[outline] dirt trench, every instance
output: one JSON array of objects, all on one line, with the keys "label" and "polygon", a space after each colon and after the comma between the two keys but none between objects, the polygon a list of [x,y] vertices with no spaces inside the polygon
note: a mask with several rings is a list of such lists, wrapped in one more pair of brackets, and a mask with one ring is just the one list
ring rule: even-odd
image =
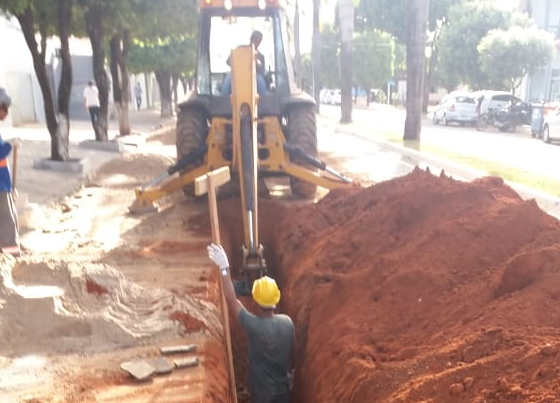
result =
[{"label": "dirt trench", "polygon": [[[560,243],[560,224],[531,201],[524,201],[499,178],[485,178],[467,183],[417,170],[410,174],[363,189],[334,190],[315,204],[262,198],[259,203],[260,238],[271,274],[277,279],[283,293],[279,309],[292,317],[296,327],[296,375],[292,403],[336,402],[427,403],[454,402],[485,403],[512,402],[552,403],[560,400]],[[56,356],[57,366],[39,367],[30,375],[35,379],[60,376],[48,390],[45,386],[19,391],[26,396],[41,396],[44,402],[138,402],[149,401],[184,402],[189,392],[200,393],[209,402],[226,401],[227,375],[217,307],[216,273],[203,250],[211,235],[205,203],[174,195],[161,212],[137,218],[128,216],[125,207],[135,199],[132,189],[167,168],[169,159],[151,156],[129,156],[104,166],[86,187],[63,203],[39,231],[37,247],[15,267],[12,261],[0,261],[5,286],[0,288],[1,309],[2,371],[9,367],[5,357],[37,352]],[[154,343],[176,337],[183,342],[203,336],[200,352],[206,367],[188,379],[179,373],[157,379],[142,387],[133,387],[117,367],[120,360],[154,354]],[[64,285],[73,315],[62,319],[53,315],[55,306],[26,305],[7,283],[12,278],[24,284]],[[228,199],[219,202],[222,237],[234,268],[241,264],[241,210],[238,200]],[[109,326],[90,312],[114,301],[105,294],[138,298],[140,311],[113,308],[114,317]],[[245,341],[242,332],[233,327],[237,368],[236,375],[242,399],[246,365]],[[142,324],[158,325],[162,339],[141,336],[154,333]],[[172,137],[161,140],[173,149]],[[152,309],[154,300],[165,312]],[[21,321],[32,314],[35,321]],[[153,295],[147,304],[142,298]]]},{"label": "dirt trench", "polygon": [[[410,174],[364,189],[332,191],[316,204],[298,205],[271,200],[261,200],[259,204],[260,234],[269,268],[283,290],[280,310],[292,316],[296,327],[297,363],[292,402],[305,403],[345,402],[430,403],[455,401],[480,403],[515,402],[552,403],[560,400],[560,304],[560,222],[539,209],[535,201],[524,201],[499,178],[490,177],[466,183],[417,170]],[[219,212],[227,250],[235,268],[240,263],[235,252],[242,241],[239,201],[220,202]],[[233,337],[237,359],[237,378],[242,380],[246,369],[245,341],[234,326]]]}]

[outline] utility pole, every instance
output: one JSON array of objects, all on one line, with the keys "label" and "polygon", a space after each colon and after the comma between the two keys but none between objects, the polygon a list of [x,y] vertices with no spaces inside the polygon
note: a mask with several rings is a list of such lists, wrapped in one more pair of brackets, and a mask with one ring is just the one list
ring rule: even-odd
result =
[{"label": "utility pole", "polygon": [[423,100],[423,89],[425,73],[424,67],[425,63],[426,34],[429,6],[429,0],[407,0],[408,5],[406,17],[407,21],[407,30],[406,34],[407,40],[406,60],[407,70],[406,109],[406,116],[403,140],[419,140],[421,131],[422,108]]},{"label": "utility pole", "polygon": [[313,0],[313,35],[312,48],[313,70],[313,96],[316,102],[316,112],[319,112],[320,106],[320,98],[321,82],[320,78],[321,68],[321,38],[319,21],[320,7],[320,0]]}]

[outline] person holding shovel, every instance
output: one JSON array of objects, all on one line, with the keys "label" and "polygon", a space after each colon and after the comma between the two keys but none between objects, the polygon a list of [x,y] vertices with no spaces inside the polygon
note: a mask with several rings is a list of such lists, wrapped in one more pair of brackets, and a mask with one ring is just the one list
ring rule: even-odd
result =
[{"label": "person holding shovel", "polygon": [[232,280],[229,271],[229,264],[226,252],[221,245],[210,244],[207,248],[209,258],[220,268],[220,276],[226,301],[230,311],[248,335],[249,367],[248,384],[252,403],[288,403],[293,375],[293,360],[295,337],[294,324],[289,316],[282,314],[275,314],[274,310],[280,299],[280,292],[274,279],[264,276],[254,281],[252,288],[252,295],[254,300],[259,306],[259,311],[255,314],[250,313],[236,297]]},{"label": "person holding shovel", "polygon": [[[2,252],[18,257],[20,256],[19,234],[18,227],[17,212],[13,197],[13,190],[11,175],[8,161],[8,157],[13,148],[19,147],[20,143],[18,139],[12,141],[12,143],[3,141],[0,135],[0,247]],[[3,121],[8,115],[12,101],[5,89],[0,87],[0,121]]]}]

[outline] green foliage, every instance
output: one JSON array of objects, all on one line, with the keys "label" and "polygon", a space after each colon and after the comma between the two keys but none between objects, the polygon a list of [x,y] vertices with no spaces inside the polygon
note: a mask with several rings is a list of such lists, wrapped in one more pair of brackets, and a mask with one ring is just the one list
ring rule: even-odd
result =
[{"label": "green foliage", "polygon": [[197,31],[197,2],[192,0],[131,0],[136,2],[137,4],[134,8],[135,15],[139,16],[139,20],[131,27],[135,38],[142,40],[153,40],[172,36],[195,35]]},{"label": "green foliage", "polygon": [[482,71],[478,53],[478,46],[482,38],[492,29],[508,29],[514,20],[512,12],[498,8],[495,3],[487,1],[476,1],[474,2],[465,2],[452,7],[449,11],[448,18],[448,24],[443,27],[440,40],[439,55],[437,73],[439,83],[450,90],[462,83],[469,85],[472,89],[483,88],[490,85],[491,79]]},{"label": "green foliage", "polygon": [[57,35],[57,8],[58,0],[0,0],[0,10],[10,16],[16,16],[21,14],[27,10],[31,10],[33,14],[36,26],[39,31],[48,35]]},{"label": "green foliage", "polygon": [[136,73],[156,71],[165,71],[172,75],[192,77],[196,66],[196,38],[185,36],[163,39],[158,39],[152,42],[145,42],[135,41],[131,47],[129,55],[129,67],[132,73]]},{"label": "green foliage", "polygon": [[324,87],[340,87],[340,54],[339,35],[331,26],[323,30],[321,34],[321,39],[322,43],[320,55],[321,59],[321,82]]},{"label": "green foliage", "polygon": [[[391,33],[400,43],[406,43],[406,11],[408,8],[408,0],[361,0],[356,11],[356,29],[362,31],[375,29]],[[449,9],[453,6],[470,0],[430,0],[430,5],[428,25],[428,29],[433,32],[437,27],[440,22],[446,20]]]},{"label": "green foliage", "polygon": [[366,89],[384,87],[387,81],[392,78],[394,74],[395,56],[395,42],[393,37],[389,33],[378,31],[370,31],[355,35],[353,42],[354,46],[353,61],[354,84]]},{"label": "green foliage", "polygon": [[551,33],[534,28],[513,27],[507,30],[491,30],[481,41],[478,47],[482,69],[495,87],[504,86],[514,91],[526,74],[531,74],[552,60],[554,53],[554,38]]}]

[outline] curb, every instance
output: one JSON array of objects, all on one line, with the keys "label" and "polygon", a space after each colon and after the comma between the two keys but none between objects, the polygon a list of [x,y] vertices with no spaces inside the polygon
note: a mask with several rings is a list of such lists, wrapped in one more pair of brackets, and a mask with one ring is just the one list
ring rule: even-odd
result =
[{"label": "curb", "polygon": [[[422,162],[429,168],[432,173],[438,173],[443,170],[447,175],[458,180],[469,181],[486,176],[491,176],[486,172],[473,169],[444,158],[438,157],[428,153],[418,151],[386,141],[370,137],[366,139],[373,142],[383,147],[399,153],[413,161],[406,161],[414,165],[418,165]],[[560,199],[553,196],[517,183],[504,180],[504,182],[513,189],[525,200],[534,199],[542,210],[546,212],[550,215],[560,220]],[[356,129],[339,127],[344,133],[362,138],[367,138],[355,130]]]}]

